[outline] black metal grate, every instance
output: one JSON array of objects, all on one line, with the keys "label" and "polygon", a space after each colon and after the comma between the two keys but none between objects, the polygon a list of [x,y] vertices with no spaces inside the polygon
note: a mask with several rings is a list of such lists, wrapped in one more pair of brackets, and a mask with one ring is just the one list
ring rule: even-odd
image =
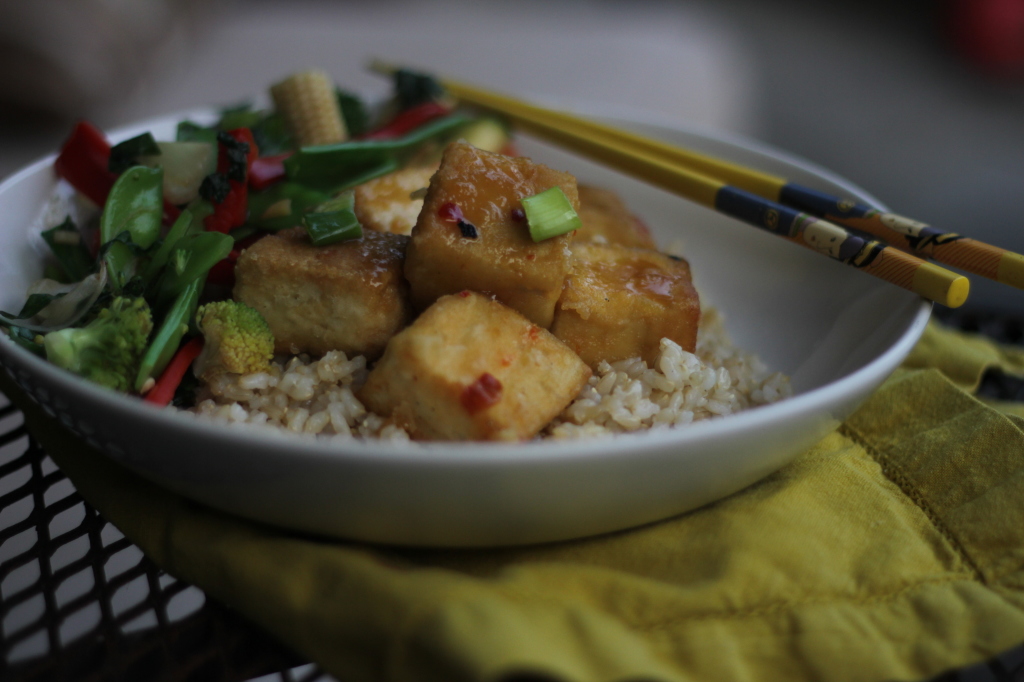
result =
[{"label": "black metal grate", "polygon": [[20,413],[0,395],[0,670],[2,679],[31,680],[119,680],[135,682],[146,680],[245,680],[260,677],[268,682],[325,682],[331,678],[302,660],[239,614],[206,599],[201,591],[168,575],[143,556],[141,551],[83,500],[72,485],[26,431]]},{"label": "black metal grate", "polygon": [[[63,680],[144,682],[149,681],[238,681],[259,678],[261,682],[328,682],[334,679],[303,661],[276,640],[232,610],[205,598],[201,591],[162,572],[87,503],[25,429],[20,412],[0,394],[0,679],[37,682]],[[937,677],[933,682],[1024,682],[1024,646],[984,663]],[[940,312],[939,317],[949,324],[1015,344],[1024,341],[1024,322],[995,314]],[[1024,400],[1024,381],[995,374],[987,378],[982,390],[993,397]]]}]

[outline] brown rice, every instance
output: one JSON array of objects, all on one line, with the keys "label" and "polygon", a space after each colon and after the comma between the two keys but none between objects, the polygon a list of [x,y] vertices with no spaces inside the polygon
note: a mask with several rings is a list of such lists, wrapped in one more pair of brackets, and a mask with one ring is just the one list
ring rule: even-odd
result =
[{"label": "brown rice", "polygon": [[[770,373],[755,355],[738,350],[729,340],[719,314],[713,309],[704,310],[695,354],[664,338],[656,367],[650,368],[639,358],[601,365],[576,399],[540,435],[558,439],[588,437],[681,425],[728,414],[779,400],[790,395],[789,379],[780,373]],[[245,375],[226,375],[206,386],[194,411],[198,416],[225,423],[269,425],[300,434],[346,438],[365,437],[409,441],[406,431],[367,411],[354,394],[368,373],[364,356],[349,357],[336,350],[316,360],[302,355],[274,363],[270,372]]]}]

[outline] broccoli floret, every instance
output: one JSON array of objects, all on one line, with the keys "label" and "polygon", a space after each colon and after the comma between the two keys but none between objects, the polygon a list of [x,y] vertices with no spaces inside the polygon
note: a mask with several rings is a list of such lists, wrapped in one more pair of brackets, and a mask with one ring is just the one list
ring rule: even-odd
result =
[{"label": "broccoli floret", "polygon": [[128,391],[133,383],[153,326],[150,308],[143,298],[118,297],[113,300],[108,307],[101,309],[94,319],[83,327],[71,327],[47,333],[42,339],[47,359],[56,365],[80,375],[96,383],[121,391]]},{"label": "broccoli floret", "polygon": [[224,373],[249,374],[268,370],[274,353],[275,339],[267,323],[257,310],[241,302],[227,300],[210,303],[200,307],[196,315],[196,322],[204,337],[204,347],[193,367],[195,374],[204,381],[210,381],[213,377]]}]

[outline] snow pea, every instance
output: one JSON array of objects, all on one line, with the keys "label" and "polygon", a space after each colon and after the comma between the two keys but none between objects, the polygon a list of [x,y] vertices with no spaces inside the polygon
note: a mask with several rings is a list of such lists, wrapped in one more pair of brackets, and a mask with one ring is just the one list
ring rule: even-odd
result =
[{"label": "snow pea", "polygon": [[228,256],[234,245],[234,239],[229,235],[222,233],[209,231],[186,235],[179,240],[170,254],[157,286],[156,307],[161,309],[177,297],[194,281],[205,282],[206,276],[214,265]]},{"label": "snow pea", "polygon": [[[117,178],[107,198],[100,221],[100,238],[111,284],[115,292],[119,292],[135,273],[137,249],[149,248],[159,236],[163,210],[163,174],[161,169],[136,166],[128,169]],[[127,240],[118,239],[123,234],[127,234]]]},{"label": "snow pea", "polygon": [[158,377],[174,355],[182,339],[189,328],[189,323],[197,308],[200,295],[205,282],[205,277],[200,277],[187,284],[178,294],[147,349],[142,361],[135,381],[134,390],[139,393],[149,379]]},{"label": "snow pea", "polygon": [[194,220],[192,212],[186,208],[181,213],[172,226],[161,244],[151,258],[143,274],[143,279],[147,284],[153,281],[167,262],[173,249],[182,238],[193,232],[195,228],[201,229],[201,221]]},{"label": "snow pea", "polygon": [[143,248],[147,248],[159,238],[163,209],[163,169],[135,166],[122,173],[114,184],[106,201],[100,223],[100,231],[101,243],[106,243],[124,231],[128,232],[133,243]]}]

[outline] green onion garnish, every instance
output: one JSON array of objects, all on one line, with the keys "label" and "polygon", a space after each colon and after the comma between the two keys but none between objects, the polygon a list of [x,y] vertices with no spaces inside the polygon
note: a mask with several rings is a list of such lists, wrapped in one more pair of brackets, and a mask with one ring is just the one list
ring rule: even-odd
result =
[{"label": "green onion garnish", "polygon": [[561,188],[556,186],[530,197],[522,198],[521,203],[528,222],[531,237],[535,243],[567,233],[580,228],[581,220]]},{"label": "green onion garnish", "polygon": [[348,191],[321,204],[312,212],[305,215],[302,221],[314,246],[321,246],[362,237],[362,228],[354,212],[354,192]]}]

